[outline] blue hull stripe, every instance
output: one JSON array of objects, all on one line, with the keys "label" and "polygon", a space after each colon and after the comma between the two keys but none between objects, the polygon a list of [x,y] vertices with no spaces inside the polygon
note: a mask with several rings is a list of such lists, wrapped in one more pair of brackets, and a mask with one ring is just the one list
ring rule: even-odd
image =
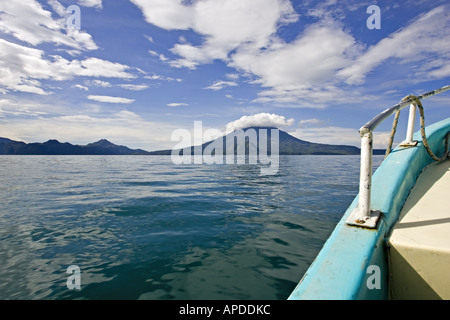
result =
[{"label": "blue hull stripe", "polygon": [[[382,163],[373,176],[372,183],[372,196],[371,209],[380,210],[383,214],[376,230],[347,226],[346,220],[351,211],[355,208],[358,202],[358,197],[356,197],[325,244],[317,257],[290,296],[290,300],[307,299],[342,300],[365,299],[385,299],[389,298],[387,253],[386,241],[392,228],[396,222],[403,206],[410,192],[422,170],[433,161],[426,151],[421,142],[420,132],[416,132],[413,139],[420,141],[417,147],[409,148],[396,148]],[[450,118],[426,127],[426,133],[429,144],[434,153],[439,156],[443,154],[445,146],[444,141],[445,136],[450,130]],[[367,280],[374,274],[368,271],[368,266],[378,266],[380,271],[380,290],[367,285]]]}]

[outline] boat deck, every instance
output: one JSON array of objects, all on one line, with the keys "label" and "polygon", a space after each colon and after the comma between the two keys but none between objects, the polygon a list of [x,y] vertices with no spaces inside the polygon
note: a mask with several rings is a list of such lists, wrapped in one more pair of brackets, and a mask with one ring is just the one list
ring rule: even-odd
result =
[{"label": "boat deck", "polygon": [[398,222],[395,226],[389,240],[389,275],[390,297],[394,299],[450,299],[450,167],[450,159],[444,162],[431,164],[420,175],[403,208]]}]

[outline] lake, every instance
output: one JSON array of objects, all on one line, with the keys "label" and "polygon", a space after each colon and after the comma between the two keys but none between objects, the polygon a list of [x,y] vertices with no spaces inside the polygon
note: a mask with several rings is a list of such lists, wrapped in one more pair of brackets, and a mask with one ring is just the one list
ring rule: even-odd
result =
[{"label": "lake", "polygon": [[[280,156],[278,174],[261,176],[259,165],[175,165],[169,156],[0,156],[0,299],[212,299],[287,299],[358,192],[359,174],[359,156]],[[67,269],[71,265],[79,266],[80,290],[68,288],[67,281],[72,275]],[[374,156],[374,168],[381,163],[383,156]]]}]

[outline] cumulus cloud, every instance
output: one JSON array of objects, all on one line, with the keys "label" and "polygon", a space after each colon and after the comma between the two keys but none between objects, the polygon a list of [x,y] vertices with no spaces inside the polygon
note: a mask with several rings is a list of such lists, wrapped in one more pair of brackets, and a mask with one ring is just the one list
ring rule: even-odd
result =
[{"label": "cumulus cloud", "polygon": [[72,79],[76,76],[97,77],[105,77],[129,79],[136,77],[127,71],[131,68],[128,66],[96,58],[87,58],[84,60],[69,60],[57,55],[51,56],[51,61],[45,58],[45,52],[41,50],[12,43],[0,38],[0,87],[8,90],[35,93],[43,95],[50,93],[43,89],[40,80],[48,79],[53,80],[60,81]]},{"label": "cumulus cloud", "polygon": [[259,78],[258,82],[265,87],[272,87],[289,89],[293,87],[315,85],[323,82],[329,79],[338,69],[351,64],[351,57],[349,53],[352,48],[355,44],[355,39],[350,35],[338,28],[316,24],[310,27],[296,40],[291,43],[270,49],[258,51],[250,50],[244,50],[240,51],[233,56],[232,66],[255,75]]},{"label": "cumulus cloud", "polygon": [[[203,37],[202,44],[191,44],[184,39],[172,47],[170,51],[181,58],[167,62],[173,66],[195,69],[198,65],[209,63],[217,59],[225,61],[227,65],[245,74],[254,77],[253,83],[259,84],[265,88],[254,102],[263,102],[298,103],[301,99],[310,101],[309,107],[334,99],[338,96],[348,98],[334,84],[328,83],[322,87],[316,86],[332,79],[337,71],[350,66],[360,49],[355,39],[338,24],[330,20],[326,23],[318,22],[307,29],[294,40],[288,43],[277,37],[277,31],[281,25],[298,21],[298,15],[293,8],[291,2],[286,0],[254,0],[242,1],[238,0],[216,1],[209,0],[194,2],[191,6],[180,0],[147,2],[142,0],[132,0],[143,12],[147,22],[168,30],[179,29],[191,29]],[[238,78],[238,74],[229,74],[229,81],[218,81],[206,89],[219,90],[236,83],[232,81]],[[181,13],[186,14],[185,19],[174,19]]]},{"label": "cumulus cloud", "polygon": [[189,6],[184,0],[156,0],[151,2],[143,0],[132,0],[142,11],[147,22],[167,30],[186,30],[191,29],[204,37],[203,45],[197,46],[182,41],[174,46],[171,50],[174,54],[178,55],[182,58],[170,62],[172,66],[179,67],[195,68],[200,64],[209,63],[216,59],[226,60],[230,52],[242,45],[250,45],[258,47],[263,47],[269,44],[272,35],[276,33],[277,27],[281,24],[296,21],[298,17],[288,0],[249,0],[243,1],[239,0],[217,1],[212,0],[196,1]]},{"label": "cumulus cloud", "polygon": [[356,41],[352,36],[342,30],[337,26],[314,24],[306,30],[294,41],[290,43],[283,43],[270,49],[256,51],[253,49],[236,51],[229,65],[239,70],[256,76],[257,78],[254,82],[267,89],[262,90],[254,101],[262,103],[272,103],[295,104],[305,107],[312,107],[316,108],[325,107],[328,101],[349,101],[353,97],[360,98],[355,91],[349,95],[331,81],[338,70],[351,65],[355,52]]},{"label": "cumulus cloud", "polygon": [[124,104],[129,104],[135,101],[136,100],[126,98],[118,97],[107,96],[95,95],[89,95],[87,98],[95,101],[107,103]]},{"label": "cumulus cloud", "polygon": [[229,123],[226,126],[226,131],[227,133],[238,129],[242,129],[255,126],[256,127],[275,127],[280,128],[289,126],[293,126],[295,120],[293,118],[287,119],[283,116],[278,115],[274,114],[264,113],[261,113],[250,116],[243,116],[239,119]]},{"label": "cumulus cloud", "polygon": [[[87,33],[79,30],[66,28],[66,22],[64,18],[54,20],[50,11],[43,9],[40,3],[34,0],[23,0],[19,1],[0,1],[0,31],[9,34],[22,41],[35,46],[42,43],[52,43],[56,45],[61,45],[78,50],[94,50],[98,48],[91,36]],[[54,0],[49,2],[52,8],[60,15],[63,13],[63,7],[58,1]]]},{"label": "cumulus cloud", "polygon": [[139,7],[142,11],[146,20],[151,23],[168,30],[172,30],[176,29],[181,30],[185,30],[191,27],[193,23],[193,11],[191,7],[184,5],[182,0],[155,0],[150,2],[143,0],[131,0],[135,5]]},{"label": "cumulus cloud", "polygon": [[[330,103],[360,103],[370,98],[355,88],[365,83],[368,74],[388,60],[398,59],[409,70],[407,63],[416,61],[415,79],[441,79],[450,75],[449,58],[450,35],[446,31],[450,26],[449,5],[443,5],[424,13],[409,24],[368,48],[357,40],[343,22],[347,13],[362,9],[364,5],[356,1],[344,4],[337,1],[299,3],[300,8],[306,10],[303,14],[315,21],[290,41],[282,40],[277,33],[282,25],[296,22],[300,19],[289,0],[228,0],[218,1],[210,0],[194,1],[172,0],[132,0],[142,11],[147,22],[167,30],[192,30],[202,37],[200,43],[189,43],[184,37],[169,50],[178,58],[172,60],[164,57],[169,66],[194,69],[200,65],[220,60],[251,79],[253,84],[258,84],[263,88],[253,102],[289,104],[293,106],[320,108],[325,107]],[[207,88],[218,91],[224,87],[218,83]]]},{"label": "cumulus cloud", "polygon": [[[40,49],[33,48],[46,42],[56,46],[55,51],[63,51],[74,57],[84,52],[98,49],[90,34],[80,30],[67,28],[66,23],[66,8],[57,0],[47,0],[49,6],[45,8],[36,0],[24,0],[22,1],[0,1],[0,32],[10,35],[15,40],[0,39],[0,92],[5,93],[11,91],[17,91],[45,95],[52,94],[50,90],[56,88],[51,86],[45,87],[44,80],[66,81],[80,76],[89,77],[98,77],[129,79],[136,78],[129,72],[131,68],[125,65],[93,57],[86,57],[81,60],[77,59],[69,60],[59,55],[52,55]],[[102,8],[102,0],[81,0],[77,3],[84,6]],[[47,8],[51,8],[60,18],[54,18],[52,14]],[[108,84],[104,80],[102,84]],[[79,89],[86,89],[78,86]]]},{"label": "cumulus cloud", "polygon": [[[280,0],[255,0],[241,1],[237,0],[217,1],[208,0],[195,2],[190,6],[179,0],[149,3],[142,0],[132,0],[143,12],[147,22],[168,30],[177,29],[191,29],[203,36],[203,43],[194,45],[189,43],[184,39],[171,48],[171,52],[181,58],[167,62],[174,67],[183,67],[194,69],[199,65],[209,63],[217,59],[225,61],[227,65],[253,78],[252,83],[260,84],[264,88],[253,102],[266,103],[299,104],[303,107],[325,107],[327,102],[339,100],[344,101],[362,99],[355,91],[349,95],[330,81],[338,71],[351,65],[355,57],[360,51],[360,45],[341,25],[331,20],[326,23],[318,22],[308,28],[294,40],[288,43],[277,37],[277,31],[281,25],[298,21],[298,15],[293,8],[290,1]],[[218,81],[205,89],[219,90],[229,86],[234,86],[239,74],[232,73],[227,76],[230,81]],[[179,21],[173,18],[182,12],[189,16]]]}]

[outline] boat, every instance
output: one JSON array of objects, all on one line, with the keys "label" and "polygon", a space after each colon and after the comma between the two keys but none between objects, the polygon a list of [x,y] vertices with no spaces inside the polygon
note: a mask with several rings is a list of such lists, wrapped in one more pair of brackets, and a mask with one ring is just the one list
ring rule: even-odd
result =
[{"label": "boat", "polygon": [[[416,300],[450,299],[450,155],[449,151],[450,129],[450,117],[426,127],[422,100],[449,90],[450,85],[418,96],[407,96],[397,104],[379,114],[360,129],[361,141],[361,159],[359,192],[323,246],[319,253],[287,300]],[[378,125],[395,113],[391,135],[385,159],[372,175],[373,132]],[[406,139],[392,150],[392,144],[396,131],[400,110],[410,106]],[[414,132],[417,109],[420,113],[420,131]]]}]

